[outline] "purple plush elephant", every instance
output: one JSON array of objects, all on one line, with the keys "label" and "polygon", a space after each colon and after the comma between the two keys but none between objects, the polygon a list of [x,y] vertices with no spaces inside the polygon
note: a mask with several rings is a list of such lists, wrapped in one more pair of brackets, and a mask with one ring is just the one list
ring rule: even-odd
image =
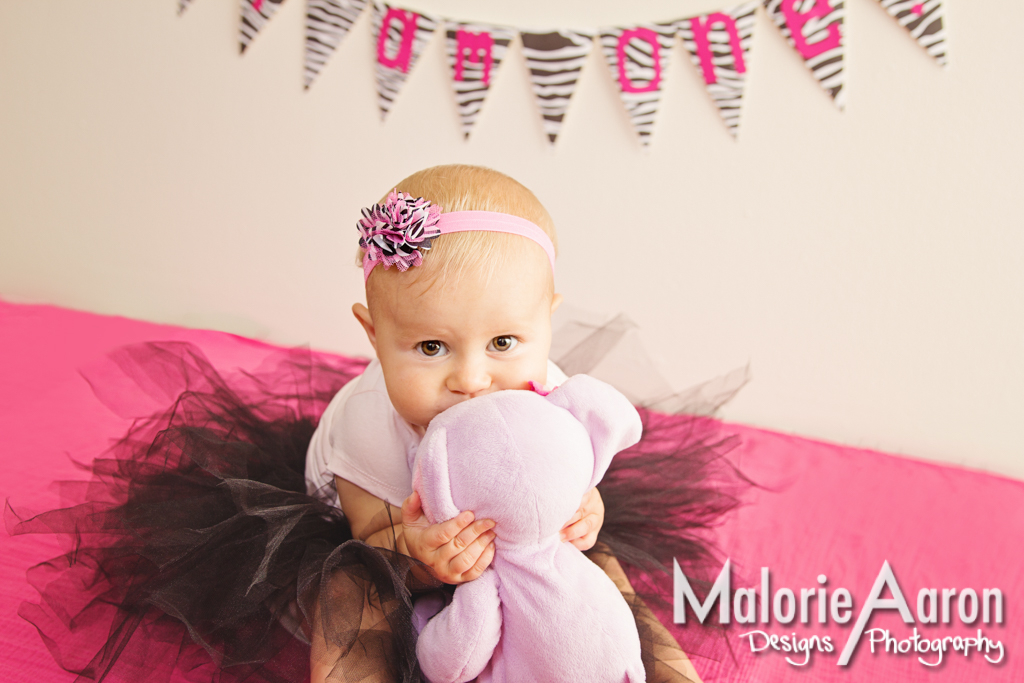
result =
[{"label": "purple plush elephant", "polygon": [[496,520],[495,558],[479,579],[458,586],[452,602],[422,627],[416,650],[423,673],[433,683],[454,683],[478,678],[481,683],[545,682],[638,683],[645,680],[639,639],[632,612],[611,580],[577,548],[560,540],[559,531],[575,512],[585,492],[601,480],[616,453],[637,443],[642,429],[638,413],[623,395],[602,381],[578,374],[546,396],[529,391],[501,391],[460,403],[432,420],[416,455],[414,485],[431,524],[453,518],[462,510],[473,510],[477,517]]}]

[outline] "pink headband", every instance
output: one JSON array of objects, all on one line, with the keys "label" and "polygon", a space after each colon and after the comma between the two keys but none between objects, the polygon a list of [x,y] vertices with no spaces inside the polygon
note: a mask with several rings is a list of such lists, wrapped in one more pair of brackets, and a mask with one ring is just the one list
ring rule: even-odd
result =
[{"label": "pink headband", "polygon": [[504,213],[484,211],[469,211],[441,213],[441,208],[422,198],[415,198],[396,189],[389,194],[384,204],[362,209],[363,217],[356,223],[360,234],[359,245],[364,249],[363,266],[365,282],[374,267],[381,263],[387,268],[393,265],[403,272],[422,263],[422,252],[429,250],[432,240],[440,235],[458,232],[477,231],[498,232],[523,236],[535,242],[546,251],[553,273],[555,262],[554,244],[540,227],[525,219]]}]

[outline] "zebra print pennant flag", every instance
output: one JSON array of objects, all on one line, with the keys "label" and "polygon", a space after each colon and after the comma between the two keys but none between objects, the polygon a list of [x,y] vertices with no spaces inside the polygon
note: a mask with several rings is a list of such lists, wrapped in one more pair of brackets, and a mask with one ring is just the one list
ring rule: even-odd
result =
[{"label": "zebra print pennant flag", "polygon": [[710,94],[731,135],[737,136],[755,20],[755,13],[758,1],[754,0],[729,10],[685,19],[678,23],[679,32],[694,64],[700,72]]},{"label": "zebra print pennant flag", "polygon": [[446,47],[449,63],[453,72],[453,83],[464,137],[468,137],[476,121],[490,86],[515,34],[512,30],[506,28],[479,24],[459,24],[450,25],[446,32]]},{"label": "zebra print pennant flag", "polygon": [[601,29],[600,36],[602,50],[608,63],[626,109],[643,145],[648,145],[660,99],[664,74],[667,68],[676,32],[676,22],[644,25],[630,27]]},{"label": "zebra print pennant flag", "polygon": [[837,107],[842,110],[845,103],[845,95],[843,91],[844,73],[844,51],[843,40],[844,0],[763,0],[768,13],[792,46],[798,51],[822,87],[829,93]]},{"label": "zebra print pennant flag", "polygon": [[945,35],[942,4],[940,0],[921,1],[917,0],[881,0],[882,5],[917,41],[940,66],[947,66],[947,57],[945,47]]},{"label": "zebra print pennant flag", "polygon": [[240,50],[243,54],[249,45],[258,33],[277,10],[283,0],[241,0],[241,6],[242,14],[240,26]]},{"label": "zebra print pennant flag", "polygon": [[386,4],[374,2],[373,11],[373,26],[376,48],[376,78],[379,104],[382,120],[386,117],[407,77],[439,23],[438,17],[392,7]]},{"label": "zebra print pennant flag", "polygon": [[319,74],[332,54],[365,8],[368,0],[308,0],[307,4],[304,77],[304,85],[307,90]]},{"label": "zebra print pennant flag", "polygon": [[593,34],[564,30],[547,33],[534,33],[520,32],[526,64],[530,72],[530,80],[542,115],[544,131],[553,145],[556,141],[572,95],[575,90],[582,67],[593,46]]}]

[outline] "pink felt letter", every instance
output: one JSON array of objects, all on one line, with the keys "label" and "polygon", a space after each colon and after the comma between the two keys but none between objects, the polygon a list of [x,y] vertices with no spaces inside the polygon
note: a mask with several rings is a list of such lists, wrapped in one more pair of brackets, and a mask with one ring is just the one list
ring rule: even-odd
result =
[{"label": "pink felt letter", "polygon": [[489,84],[489,80],[492,63],[493,38],[489,32],[474,33],[460,29],[457,32],[457,45],[455,59],[455,80],[463,81],[463,61],[468,57],[468,62],[483,62],[483,72],[482,81],[485,85]]},{"label": "pink felt letter", "polygon": [[718,81],[714,71],[713,56],[708,37],[708,33],[714,24],[723,24],[725,30],[729,33],[730,44],[734,59],[735,68],[738,73],[745,73],[746,70],[742,47],[735,21],[732,17],[722,13],[714,13],[704,17],[695,17],[689,20],[697,48],[697,52],[702,68],[704,78],[707,84],[713,84]]},{"label": "pink felt letter", "polygon": [[[377,58],[379,63],[385,67],[396,68],[407,73],[409,69],[412,53],[412,44],[415,37],[417,22],[419,15],[415,13],[395,8],[389,8],[382,22],[377,45]],[[386,44],[389,27],[394,18],[402,23],[401,41],[396,56],[392,57],[387,56]]]},{"label": "pink felt letter", "polygon": [[782,0],[781,8],[796,48],[806,61],[827,51],[841,46],[841,35],[838,23],[827,25],[828,37],[813,43],[808,43],[803,32],[804,27],[811,19],[825,17],[833,11],[829,0],[815,0],[814,6],[805,12],[798,12],[795,6],[798,0]]},{"label": "pink felt letter", "polygon": [[[655,32],[647,28],[636,28],[623,31],[618,41],[617,52],[619,79],[620,86],[623,92],[638,93],[657,91],[660,85],[661,74],[660,53],[660,43]],[[645,86],[636,86],[629,78],[626,72],[626,56],[625,49],[629,42],[634,38],[645,41],[651,44],[654,75],[649,84]]]}]

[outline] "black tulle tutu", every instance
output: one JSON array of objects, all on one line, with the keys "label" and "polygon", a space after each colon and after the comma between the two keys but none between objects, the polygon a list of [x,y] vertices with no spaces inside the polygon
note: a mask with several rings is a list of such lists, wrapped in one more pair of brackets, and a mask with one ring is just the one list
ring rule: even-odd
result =
[{"label": "black tulle tutu", "polygon": [[[112,373],[130,380],[145,406],[160,397],[176,397],[163,409],[135,421],[127,433],[86,467],[92,479],[64,485],[76,504],[27,518],[8,505],[5,516],[9,533],[53,533],[67,544],[67,553],[27,571],[41,601],[23,604],[19,614],[36,626],[59,665],[83,680],[167,681],[173,676],[198,681],[296,682],[309,679],[310,651],[339,681],[420,681],[411,616],[413,600],[429,591],[450,592],[453,588],[423,580],[411,558],[354,540],[344,516],[338,509],[306,493],[305,456],[318,419],[335,392],[364,369],[366,362],[295,350],[274,352],[257,372],[219,372],[195,346],[182,343],[151,343],[123,348],[111,355],[113,365],[88,377],[101,398]],[[641,635],[648,680],[654,680],[658,660],[672,646],[649,605],[690,657],[721,657],[721,637],[712,631],[669,624],[673,558],[698,585],[709,577],[711,552],[706,531],[734,506],[742,477],[721,457],[732,445],[714,420],[690,414],[663,414],[640,409],[645,427],[641,443],[617,456],[600,487],[607,514],[592,559],[600,565],[611,553],[621,562],[640,599],[629,597]],[[318,620],[325,639],[310,641],[312,621]]]}]

